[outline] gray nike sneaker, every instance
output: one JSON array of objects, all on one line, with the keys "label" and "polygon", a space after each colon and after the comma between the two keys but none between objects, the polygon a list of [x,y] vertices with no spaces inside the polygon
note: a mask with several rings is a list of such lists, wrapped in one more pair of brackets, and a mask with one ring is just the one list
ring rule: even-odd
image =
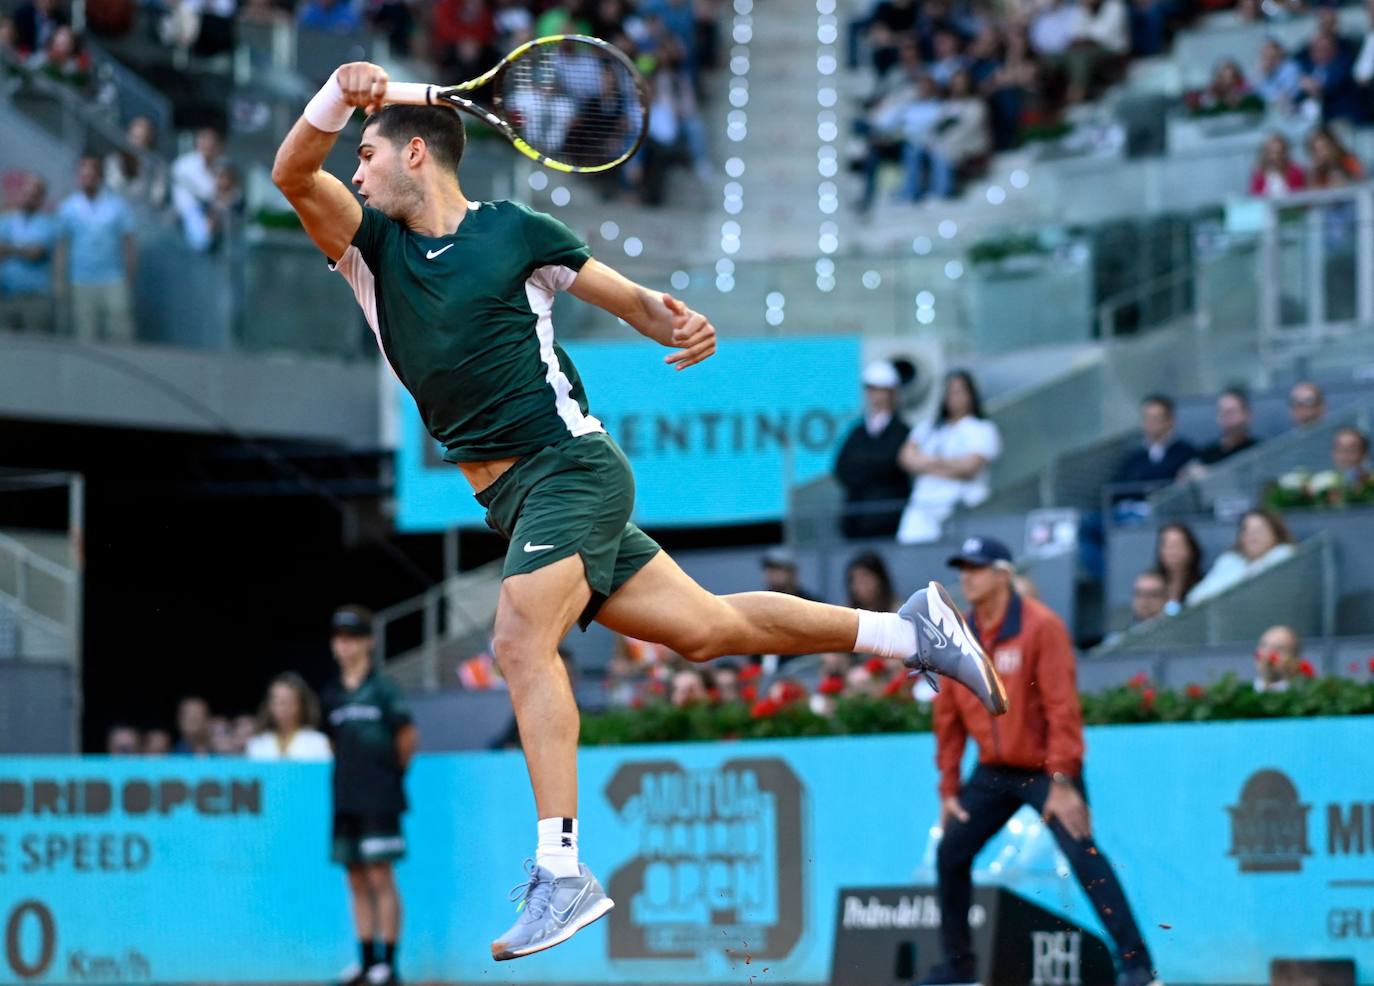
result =
[{"label": "gray nike sneaker", "polygon": [[993,716],[1007,711],[1007,692],[995,668],[977,641],[947,590],[938,582],[932,580],[927,587],[914,593],[899,610],[899,615],[915,625],[918,651],[903,661],[913,674],[923,674],[937,691],[936,674],[955,680],[973,692]]},{"label": "gray nike sneaker", "polygon": [[492,958],[499,961],[522,957],[560,944],[613,909],[614,903],[584,864],[579,864],[579,876],[556,878],[546,869],[537,866],[533,860],[526,860],[529,881],[512,889],[511,899],[519,901],[519,915],[514,925],[491,945]]}]

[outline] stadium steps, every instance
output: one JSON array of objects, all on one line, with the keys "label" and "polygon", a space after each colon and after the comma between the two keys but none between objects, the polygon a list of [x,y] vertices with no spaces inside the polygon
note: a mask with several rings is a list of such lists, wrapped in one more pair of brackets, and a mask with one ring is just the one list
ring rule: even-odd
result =
[{"label": "stadium steps", "polygon": [[[387,674],[401,687],[420,690],[458,687],[457,668],[466,659],[488,650],[502,579],[502,563],[497,561],[454,576],[417,597],[389,607],[376,615],[374,627]],[[402,647],[395,646],[401,639],[406,642]]]}]

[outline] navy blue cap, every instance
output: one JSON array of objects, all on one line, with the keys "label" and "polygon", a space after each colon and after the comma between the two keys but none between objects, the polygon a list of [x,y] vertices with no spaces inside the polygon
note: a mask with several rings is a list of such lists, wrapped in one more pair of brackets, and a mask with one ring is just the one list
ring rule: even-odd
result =
[{"label": "navy blue cap", "polygon": [[968,537],[963,543],[958,554],[951,556],[946,563],[952,567],[970,566],[983,567],[1002,563],[1007,567],[1013,567],[1013,556],[1011,550],[1002,542],[992,537]]},{"label": "navy blue cap", "polygon": [[340,607],[333,615],[331,621],[331,630],[333,634],[360,637],[367,637],[372,635],[372,625],[373,613],[364,607],[355,605]]}]

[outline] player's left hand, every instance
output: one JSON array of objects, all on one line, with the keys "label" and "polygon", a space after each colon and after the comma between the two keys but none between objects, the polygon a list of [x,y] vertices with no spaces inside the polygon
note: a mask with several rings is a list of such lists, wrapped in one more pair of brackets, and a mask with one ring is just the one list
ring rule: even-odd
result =
[{"label": "player's left hand", "polygon": [[679,300],[666,293],[661,298],[672,315],[674,326],[670,343],[679,349],[664,358],[664,362],[681,370],[701,362],[716,352],[716,330],[705,316],[688,308]]},{"label": "player's left hand", "polygon": [[1041,815],[1047,823],[1058,819],[1069,835],[1078,842],[1091,838],[1092,833],[1090,812],[1084,800],[1075,788],[1067,784],[1051,783],[1050,790]]}]

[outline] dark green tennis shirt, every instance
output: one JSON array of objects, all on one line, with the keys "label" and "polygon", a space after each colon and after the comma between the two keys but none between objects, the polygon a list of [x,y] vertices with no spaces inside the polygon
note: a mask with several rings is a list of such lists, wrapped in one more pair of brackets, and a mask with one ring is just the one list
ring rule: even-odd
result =
[{"label": "dark green tennis shirt", "polygon": [[552,312],[555,291],[567,289],[590,256],[589,247],[561,222],[513,201],[474,202],[453,236],[423,236],[369,207],[349,248],[333,267],[348,280],[389,364],[416,401],[428,432],[445,447],[446,461],[480,461],[528,454],[568,437],[604,431],[601,422],[591,416],[584,388],[573,364],[556,340]]},{"label": "dark green tennis shirt", "polygon": [[406,809],[402,772],[397,757],[396,736],[402,727],[412,722],[411,713],[398,689],[374,668],[355,690],[348,690],[339,678],[331,681],[321,693],[321,708],[324,728],[332,742],[334,751],[333,782],[334,809],[336,813],[367,815],[398,814]]}]

